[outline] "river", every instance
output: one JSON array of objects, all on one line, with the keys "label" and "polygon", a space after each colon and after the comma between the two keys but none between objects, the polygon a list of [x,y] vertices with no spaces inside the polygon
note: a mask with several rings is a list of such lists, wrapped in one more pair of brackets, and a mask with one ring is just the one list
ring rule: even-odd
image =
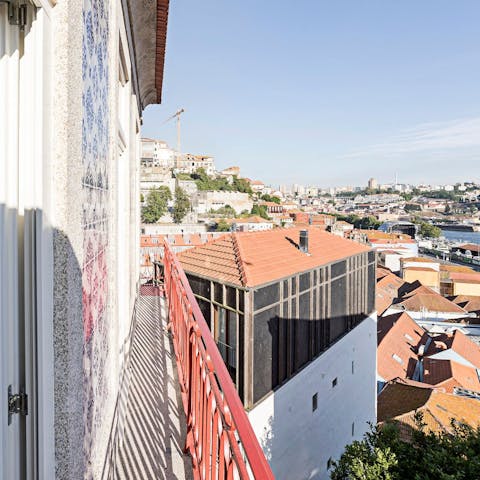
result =
[{"label": "river", "polygon": [[442,236],[446,239],[450,241],[459,242],[469,243],[480,244],[480,232],[467,232],[447,230],[442,230]]}]

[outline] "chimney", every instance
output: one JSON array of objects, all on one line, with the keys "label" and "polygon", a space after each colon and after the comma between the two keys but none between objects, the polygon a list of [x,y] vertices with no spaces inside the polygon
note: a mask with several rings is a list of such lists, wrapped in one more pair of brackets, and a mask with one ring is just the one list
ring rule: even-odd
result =
[{"label": "chimney", "polygon": [[308,254],[309,253],[308,248],[308,230],[300,230],[299,244],[299,248],[301,252]]}]

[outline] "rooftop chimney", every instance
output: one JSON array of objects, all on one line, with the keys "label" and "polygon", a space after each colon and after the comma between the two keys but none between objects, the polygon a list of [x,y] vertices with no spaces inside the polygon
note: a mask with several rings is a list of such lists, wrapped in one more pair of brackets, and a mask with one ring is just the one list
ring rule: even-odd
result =
[{"label": "rooftop chimney", "polygon": [[299,243],[299,247],[300,251],[307,254],[309,253],[308,244],[308,230],[301,230],[300,232]]}]

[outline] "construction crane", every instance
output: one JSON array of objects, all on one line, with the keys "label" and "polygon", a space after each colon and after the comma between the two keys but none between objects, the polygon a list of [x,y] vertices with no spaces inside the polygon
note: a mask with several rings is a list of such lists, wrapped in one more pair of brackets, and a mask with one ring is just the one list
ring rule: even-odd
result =
[{"label": "construction crane", "polygon": [[181,127],[180,118],[181,114],[185,112],[184,108],[180,108],[175,114],[171,116],[162,123],[162,125],[166,123],[175,118],[176,118],[177,136],[177,155],[180,156],[181,152]]}]

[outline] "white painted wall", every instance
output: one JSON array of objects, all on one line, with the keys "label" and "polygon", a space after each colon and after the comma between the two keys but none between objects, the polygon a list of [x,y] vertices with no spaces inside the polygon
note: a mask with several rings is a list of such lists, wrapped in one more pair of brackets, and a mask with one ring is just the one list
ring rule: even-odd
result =
[{"label": "white painted wall", "polygon": [[420,321],[429,322],[440,322],[457,319],[473,317],[474,315],[466,313],[465,314],[452,312],[437,312],[425,310],[426,311],[412,311],[406,310],[400,307],[394,305],[390,307],[384,312],[383,316],[386,316],[403,312],[407,313],[409,316],[419,323]]},{"label": "white painted wall", "polygon": [[476,343],[480,343],[480,329],[480,325],[476,324],[470,324],[452,323],[445,321],[433,321],[430,319],[426,320],[417,320],[418,325],[424,328],[428,331],[434,333],[440,333],[444,332],[449,333],[459,330],[466,335],[474,337],[478,337],[479,339]]},{"label": "white painted wall", "polygon": [[212,209],[216,210],[225,206],[226,205],[230,205],[236,212],[238,214],[245,210],[250,211],[253,205],[253,203],[247,193],[223,191],[199,191],[193,199],[193,204],[199,214],[207,213]]},{"label": "white painted wall", "polygon": [[478,368],[478,366],[473,364],[452,349],[447,349],[434,354],[429,356],[429,358],[443,360],[451,360],[466,366],[473,368]]},{"label": "white painted wall", "polygon": [[[289,381],[260,403],[248,413],[252,426],[271,466],[277,480],[305,479],[316,480],[329,478],[327,465],[329,458],[338,459],[346,446],[354,440],[359,440],[368,429],[367,422],[376,422],[376,315],[372,315]],[[317,392],[318,408],[312,412],[312,397]],[[332,381],[337,377],[337,385],[332,388]],[[354,434],[352,437],[352,423],[354,423]],[[354,362],[354,373],[352,373],[352,362]]]}]

